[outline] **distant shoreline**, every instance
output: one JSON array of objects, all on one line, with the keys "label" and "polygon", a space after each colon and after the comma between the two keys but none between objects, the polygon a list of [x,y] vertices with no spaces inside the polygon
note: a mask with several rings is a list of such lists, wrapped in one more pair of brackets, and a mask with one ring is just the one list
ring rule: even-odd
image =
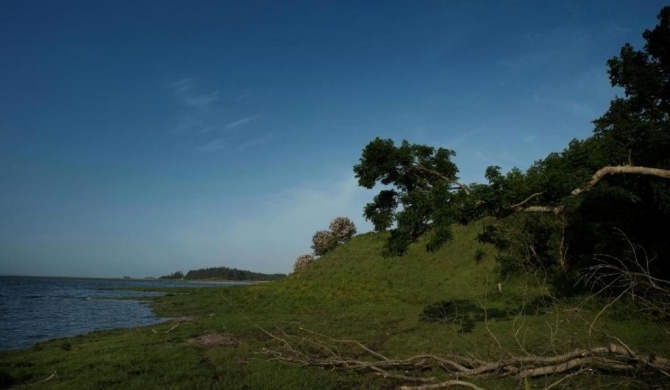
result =
[{"label": "distant shoreline", "polygon": [[32,275],[0,275],[0,278],[11,278],[52,279],[75,280],[101,280],[124,281],[138,281],[164,283],[168,282],[175,283],[183,282],[188,283],[188,282],[207,283],[238,283],[242,284],[261,283],[265,283],[270,281],[258,280],[235,280],[213,279],[163,279],[150,277],[144,278],[120,277],[97,277],[75,276],[54,276]]}]

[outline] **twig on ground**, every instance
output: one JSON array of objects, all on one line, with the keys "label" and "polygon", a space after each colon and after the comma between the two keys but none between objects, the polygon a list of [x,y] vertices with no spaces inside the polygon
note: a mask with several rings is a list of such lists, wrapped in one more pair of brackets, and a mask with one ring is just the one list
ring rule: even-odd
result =
[{"label": "twig on ground", "polygon": [[163,333],[168,333],[170,332],[179,326],[182,323],[178,323],[172,327]]},{"label": "twig on ground", "polygon": [[485,390],[469,382],[458,380],[448,380],[443,382],[435,384],[415,386],[402,386],[398,388],[401,390],[426,390],[441,389],[456,386],[468,387],[477,390]]},{"label": "twig on ground", "polygon": [[43,379],[32,383],[27,386],[31,386],[44,383],[49,381],[57,377],[57,371],[55,370],[51,375],[46,378]]}]

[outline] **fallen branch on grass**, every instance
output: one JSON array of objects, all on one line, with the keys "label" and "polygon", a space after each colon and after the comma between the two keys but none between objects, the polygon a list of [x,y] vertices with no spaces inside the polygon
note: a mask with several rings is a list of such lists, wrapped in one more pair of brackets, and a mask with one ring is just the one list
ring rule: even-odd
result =
[{"label": "fallen branch on grass", "polygon": [[57,378],[57,371],[54,371],[51,375],[46,378],[30,384],[27,386],[33,386],[35,385],[44,383],[49,381],[55,378]]},{"label": "fallen branch on grass", "polygon": [[[558,383],[582,373],[600,370],[611,372],[628,372],[643,370],[670,377],[670,359],[658,356],[637,353],[625,346],[614,343],[607,346],[578,349],[556,356],[539,356],[531,355],[519,356],[507,355],[495,361],[486,361],[470,357],[455,355],[440,356],[431,354],[422,354],[403,359],[389,358],[354,340],[341,340],[303,329],[303,335],[290,335],[280,329],[277,333],[266,332],[274,341],[278,341],[264,350],[270,355],[270,359],[303,366],[314,366],[330,369],[364,371],[370,371],[383,377],[418,384],[399,387],[408,390],[419,390],[436,389],[458,386],[480,389],[476,384],[461,380],[464,378],[485,379],[512,377],[522,380],[529,378],[544,377],[561,374],[565,376],[547,387],[555,387]],[[422,376],[425,372],[434,372],[443,372],[444,377]]]},{"label": "fallen branch on grass", "polygon": [[177,328],[181,323],[178,322],[178,323],[163,333],[168,333]]}]

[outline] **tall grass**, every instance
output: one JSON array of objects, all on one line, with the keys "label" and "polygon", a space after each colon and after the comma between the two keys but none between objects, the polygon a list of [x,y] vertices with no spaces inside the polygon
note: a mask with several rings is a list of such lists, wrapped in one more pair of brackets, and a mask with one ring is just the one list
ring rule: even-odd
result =
[{"label": "tall grass", "polygon": [[[541,282],[530,278],[506,279],[500,287],[493,249],[475,241],[480,225],[455,226],[454,239],[439,251],[428,253],[421,242],[411,247],[406,256],[386,259],[380,255],[387,235],[371,233],[360,235],[285,279],[247,287],[179,289],[152,302],[155,312],[175,320],[155,326],[100,332],[38,344],[29,350],[0,353],[0,387],[25,386],[50,389],[97,388],[138,389],[307,389],[392,388],[400,382],[369,373],[326,370],[287,364],[272,360],[267,351],[277,344],[268,334],[302,335],[306,330],[333,337],[357,340],[374,350],[392,357],[407,357],[417,353],[465,354],[485,359],[495,359],[508,354],[556,354],[581,346],[600,345],[618,338],[634,349],[667,356],[670,350],[666,325],[622,315],[615,305],[593,322],[602,306],[582,305],[580,299],[556,301],[544,297]],[[619,377],[604,373],[587,383],[595,387],[626,383]],[[236,341],[209,345],[199,341],[208,335],[218,335],[219,339]],[[482,386],[500,388],[515,388],[518,384],[511,379]],[[535,379],[530,385],[545,383]]]}]

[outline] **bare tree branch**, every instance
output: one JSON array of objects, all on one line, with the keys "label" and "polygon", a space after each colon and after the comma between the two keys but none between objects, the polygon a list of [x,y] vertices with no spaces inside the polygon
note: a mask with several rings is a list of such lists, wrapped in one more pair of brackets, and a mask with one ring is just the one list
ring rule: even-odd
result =
[{"label": "bare tree branch", "polygon": [[[267,348],[266,351],[271,355],[271,359],[304,366],[314,366],[332,369],[364,371],[371,371],[378,375],[406,382],[419,382],[420,384],[400,386],[399,389],[416,390],[440,389],[455,386],[467,387],[482,390],[477,385],[461,379],[466,378],[493,379],[513,376],[521,380],[529,378],[564,375],[546,388],[552,388],[566,380],[582,373],[600,369],[611,371],[633,371],[647,368],[648,372],[670,377],[670,359],[654,355],[639,354],[623,344],[613,343],[607,346],[578,349],[563,354],[551,356],[525,355],[519,356],[507,355],[493,361],[486,361],[458,355],[441,356],[429,354],[417,355],[404,359],[390,359],[355,340],[339,340],[314,332],[301,329],[317,339],[285,334],[271,336],[279,342],[279,349]],[[421,372],[433,371],[440,367],[444,373],[442,378],[420,376]],[[353,346],[356,350],[344,348],[338,349],[337,344]]]},{"label": "bare tree branch", "polygon": [[534,212],[553,213],[557,215],[561,214],[564,210],[564,206],[528,206],[530,207],[520,208],[514,209],[514,211],[521,212]]},{"label": "bare tree branch", "polygon": [[571,378],[581,374],[585,372],[589,372],[593,371],[593,370],[585,368],[580,370],[564,376],[549,385],[545,386],[543,390],[549,390],[557,386],[563,382]]},{"label": "bare tree branch", "polygon": [[463,191],[466,195],[470,195],[470,191],[468,187],[464,185],[453,179],[447,177],[442,174],[436,170],[430,169],[422,165],[417,163],[416,165],[411,168],[428,173],[436,176],[455,185]]},{"label": "bare tree branch", "polygon": [[626,165],[622,166],[607,166],[600,169],[593,175],[590,181],[584,189],[578,188],[572,191],[572,195],[577,195],[590,190],[606,175],[619,174],[630,174],[649,175],[663,178],[670,179],[670,170],[638,166],[633,166]]},{"label": "bare tree branch", "polygon": [[529,201],[538,196],[540,196],[545,193],[543,192],[539,192],[531,195],[527,198],[521,202],[513,205],[509,206],[510,209],[514,209],[515,210],[519,208]]},{"label": "bare tree branch", "polygon": [[[574,196],[581,194],[590,190],[606,175],[621,174],[634,174],[655,176],[661,178],[670,179],[670,170],[638,166],[632,166],[626,165],[624,166],[607,166],[600,169],[593,175],[586,187],[574,189],[570,194]],[[564,206],[552,206],[538,205],[523,207],[522,206],[534,198],[543,194],[543,192],[539,192],[531,195],[523,201],[508,207],[510,209],[517,212],[550,212],[558,215],[562,214],[564,210]]]},{"label": "bare tree branch", "polygon": [[652,276],[651,263],[656,260],[655,256],[650,258],[646,251],[641,247],[632,243],[623,232],[618,231],[631,248],[629,257],[623,259],[603,254],[595,254],[596,265],[589,267],[586,274],[582,277],[582,281],[593,288],[600,288],[596,295],[607,289],[613,288],[621,292],[617,299],[626,294],[638,303],[641,311],[645,311],[656,315],[664,316],[670,313],[670,281]]},{"label": "bare tree branch", "polygon": [[468,387],[477,390],[485,390],[469,382],[458,380],[448,380],[443,382],[435,384],[415,386],[402,386],[398,388],[401,390],[426,390],[441,389],[456,386]]}]

